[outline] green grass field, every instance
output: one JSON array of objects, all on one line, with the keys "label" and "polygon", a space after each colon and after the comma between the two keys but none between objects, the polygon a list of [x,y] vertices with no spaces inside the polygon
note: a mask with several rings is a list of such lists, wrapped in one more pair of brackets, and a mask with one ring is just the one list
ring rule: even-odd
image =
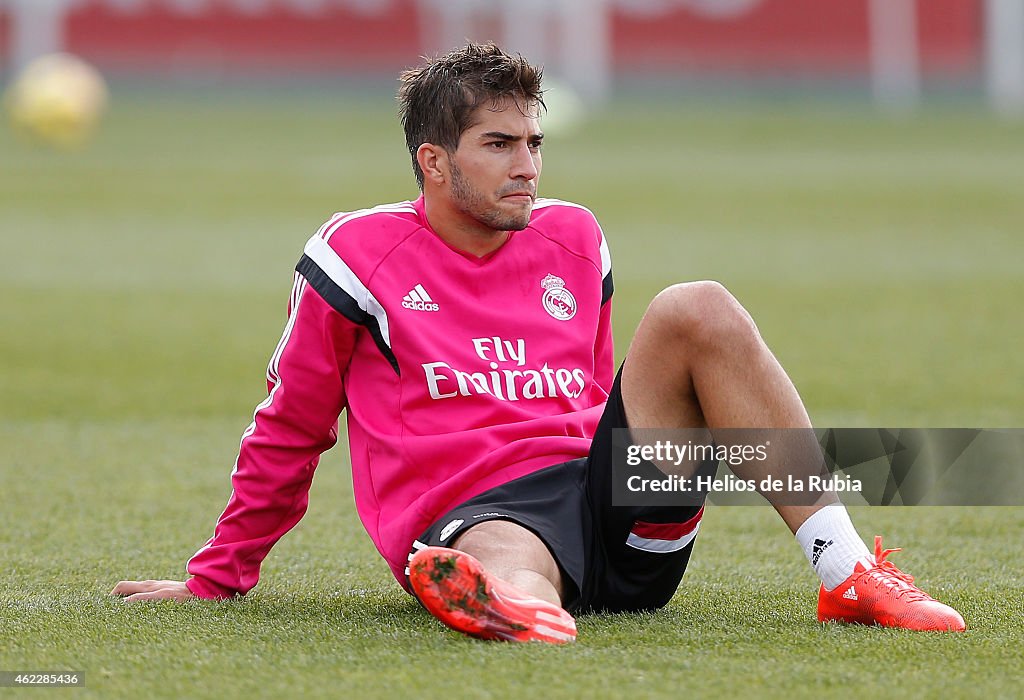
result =
[{"label": "green grass field", "polygon": [[[444,630],[396,585],[356,519],[344,448],[327,454],[315,479],[308,516],[267,558],[260,586],[244,601],[126,606],[105,594],[121,578],[181,578],[185,560],[207,539],[229,492],[228,476],[241,433],[265,392],[264,369],[282,328],[292,269],[306,239],[330,213],[416,195],[399,129],[386,99],[365,104],[295,92],[289,95],[177,96],[120,95],[99,139],[85,153],[59,154],[32,149],[0,130],[0,671],[83,671],[89,697],[622,697],[631,699],[724,696],[1018,696],[1022,656],[1024,508],[867,508],[853,513],[864,538],[885,533],[888,545],[907,548],[894,561],[963,613],[971,629],[961,636],[818,625],[815,620],[816,581],[787,530],[768,508],[710,508],[689,571],[675,600],[658,614],[582,617],[579,643],[567,648],[487,644]],[[746,305],[800,389],[819,426],[1021,427],[1024,422],[1024,175],[1024,128],[953,110],[897,123],[834,108],[622,104],[575,132],[549,138],[542,191],[591,206],[603,222],[615,258],[617,343],[620,358],[649,297],[673,281],[719,279]]]}]

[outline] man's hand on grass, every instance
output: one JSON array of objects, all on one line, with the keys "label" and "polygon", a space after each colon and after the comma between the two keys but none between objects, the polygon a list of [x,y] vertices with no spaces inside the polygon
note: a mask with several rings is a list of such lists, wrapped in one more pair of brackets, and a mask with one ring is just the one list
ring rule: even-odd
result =
[{"label": "man's hand on grass", "polygon": [[142,601],[169,600],[183,601],[195,597],[186,586],[185,582],[172,580],[146,580],[142,581],[120,581],[109,594],[124,597],[124,602],[129,603]]}]

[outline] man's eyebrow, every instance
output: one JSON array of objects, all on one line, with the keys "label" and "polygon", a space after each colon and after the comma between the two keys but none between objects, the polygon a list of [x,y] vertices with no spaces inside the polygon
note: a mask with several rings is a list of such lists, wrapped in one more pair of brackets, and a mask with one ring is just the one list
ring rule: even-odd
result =
[{"label": "man's eyebrow", "polygon": [[[482,139],[491,139],[514,142],[522,140],[523,137],[496,131],[482,133],[479,138]],[[530,134],[528,139],[532,141],[541,141],[544,137],[544,133],[539,133]]]}]

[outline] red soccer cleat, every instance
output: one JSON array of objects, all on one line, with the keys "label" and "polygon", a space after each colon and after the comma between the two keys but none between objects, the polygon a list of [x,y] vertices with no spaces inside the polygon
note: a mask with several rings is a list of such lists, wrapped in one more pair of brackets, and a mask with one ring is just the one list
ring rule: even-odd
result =
[{"label": "red soccer cleat", "polygon": [[824,622],[830,621],[901,628],[918,631],[964,631],[966,626],[962,616],[954,609],[932,598],[913,584],[913,577],[901,571],[892,563],[885,560],[888,555],[901,549],[882,549],[882,537],[875,536],[875,565],[867,569],[860,563],[856,564],[854,572],[848,579],[831,591],[826,591],[823,585],[819,591],[818,620]]},{"label": "red soccer cleat", "polygon": [[509,584],[486,573],[479,561],[464,552],[442,547],[427,547],[414,554],[409,565],[409,578],[415,594],[428,611],[447,626],[471,636],[483,639],[528,642],[566,643],[576,640],[575,619],[567,612],[554,604],[532,597]]}]

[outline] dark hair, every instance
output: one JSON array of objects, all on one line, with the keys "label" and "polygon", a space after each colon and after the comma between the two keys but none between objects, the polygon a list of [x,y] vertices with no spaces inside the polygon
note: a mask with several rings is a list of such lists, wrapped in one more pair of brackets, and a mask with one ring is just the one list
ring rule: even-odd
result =
[{"label": "dark hair", "polygon": [[462,133],[472,125],[470,121],[475,110],[485,103],[495,104],[506,97],[514,99],[522,111],[536,105],[543,107],[542,69],[532,65],[519,54],[509,55],[492,43],[480,44],[470,43],[464,47],[425,61],[420,67],[404,71],[399,78],[401,84],[398,93],[401,119],[416,178],[421,190],[424,183],[424,176],[416,158],[417,149],[424,143],[436,144],[451,152],[457,149]]}]

